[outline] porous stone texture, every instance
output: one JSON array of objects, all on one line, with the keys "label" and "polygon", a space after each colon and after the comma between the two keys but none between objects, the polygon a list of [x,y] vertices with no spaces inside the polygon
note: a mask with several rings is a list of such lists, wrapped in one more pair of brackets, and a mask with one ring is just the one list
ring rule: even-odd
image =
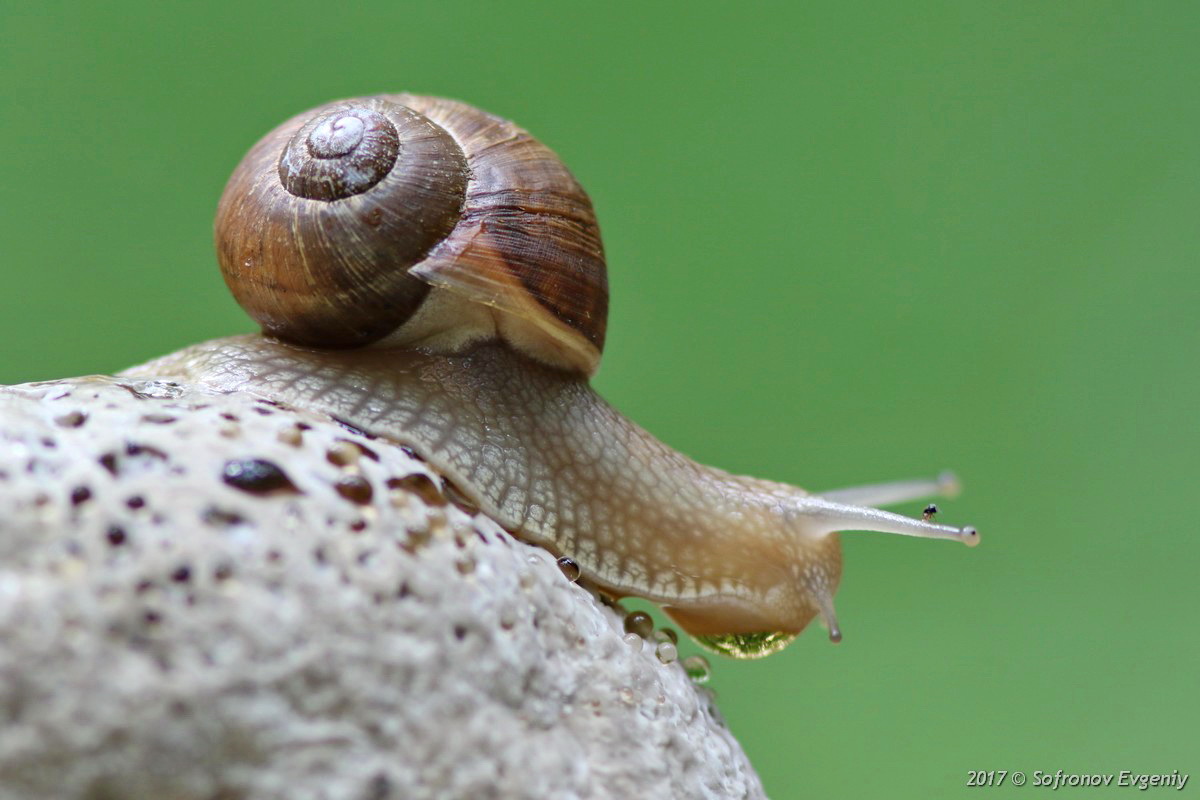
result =
[{"label": "porous stone texture", "polygon": [[240,395],[219,395],[163,381],[92,377],[0,388],[0,798],[207,800],[258,799],[762,797],[760,782],[703,690],[692,685],[678,664],[660,664],[651,642],[640,648],[624,641],[620,615],[564,576],[550,553],[522,543],[454,498],[453,489],[411,451],[317,415]]}]

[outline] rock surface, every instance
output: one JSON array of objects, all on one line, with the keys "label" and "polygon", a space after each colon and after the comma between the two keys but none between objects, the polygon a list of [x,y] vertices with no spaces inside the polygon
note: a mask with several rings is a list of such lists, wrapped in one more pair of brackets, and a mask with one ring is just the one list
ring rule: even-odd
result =
[{"label": "rock surface", "polygon": [[660,664],[651,645],[625,642],[619,614],[562,575],[550,553],[515,540],[488,518],[446,500],[454,492],[415,454],[324,417],[239,395],[217,395],[168,382],[90,377],[0,389],[0,797],[176,800],[458,798],[654,798],[762,797],[760,782],[703,691],[693,687],[678,664]]}]

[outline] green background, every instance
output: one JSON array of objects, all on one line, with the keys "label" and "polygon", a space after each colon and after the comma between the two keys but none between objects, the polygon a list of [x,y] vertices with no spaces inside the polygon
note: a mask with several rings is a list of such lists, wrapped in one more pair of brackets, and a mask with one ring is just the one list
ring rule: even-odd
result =
[{"label": "green background", "polygon": [[[218,278],[209,240],[212,211],[227,174],[253,140],[287,116],[335,97],[403,89],[458,97],[515,120],[558,150],[593,196],[605,235],[613,294],[609,341],[598,389],[660,438],[707,463],[818,489],[957,469],[967,491],[942,505],[942,521],[979,526],[982,547],[848,533],[838,609],[846,641],[834,647],[815,626],[785,653],[761,662],[716,662],[718,702],[773,797],[944,797],[965,794],[968,769],[1089,772],[1199,770],[1200,664],[1195,510],[1200,432],[1197,373],[1200,229],[1200,4],[1167,2],[806,4],[388,3],[350,8],[328,3],[0,3],[0,383],[110,371],[198,340],[251,329]],[[1006,786],[988,796],[1037,792]]]}]

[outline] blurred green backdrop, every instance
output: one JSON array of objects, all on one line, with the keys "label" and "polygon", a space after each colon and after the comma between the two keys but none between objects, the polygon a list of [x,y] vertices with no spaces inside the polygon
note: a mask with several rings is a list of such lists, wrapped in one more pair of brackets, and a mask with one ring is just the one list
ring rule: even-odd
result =
[{"label": "blurred green backdrop", "polygon": [[943,506],[942,520],[980,526],[980,549],[865,534],[845,536],[846,574],[837,600],[846,641],[833,647],[815,627],[784,653],[762,662],[715,664],[717,700],[774,797],[928,797],[965,795],[968,769],[1086,772],[1198,770],[1197,529],[1185,504],[1197,498],[1200,192],[1200,6],[1194,3],[798,3],[737,9],[737,4],[327,3],[0,3],[0,383],[111,371],[197,340],[251,329],[218,278],[209,240],[212,210],[229,171],[255,138],[294,112],[338,96],[407,89],[462,98],[515,120],[558,150],[593,195],[605,233],[614,298],[601,392],[645,427],[702,461],[818,489],[958,469],[967,492]]}]

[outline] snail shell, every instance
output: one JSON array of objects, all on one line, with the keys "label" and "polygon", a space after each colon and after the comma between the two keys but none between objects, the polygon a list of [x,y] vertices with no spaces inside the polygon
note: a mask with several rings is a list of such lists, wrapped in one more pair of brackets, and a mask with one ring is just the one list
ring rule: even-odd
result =
[{"label": "snail shell", "polygon": [[233,172],[217,209],[215,241],[222,274],[238,302],[272,337],[307,346],[422,345],[449,352],[480,340],[498,338],[522,353],[550,365],[591,376],[596,371],[604,343],[608,301],[607,276],[598,226],[588,196],[552,151],[512,123],[459,102],[407,93],[333,102],[293,117],[262,138]]}]

